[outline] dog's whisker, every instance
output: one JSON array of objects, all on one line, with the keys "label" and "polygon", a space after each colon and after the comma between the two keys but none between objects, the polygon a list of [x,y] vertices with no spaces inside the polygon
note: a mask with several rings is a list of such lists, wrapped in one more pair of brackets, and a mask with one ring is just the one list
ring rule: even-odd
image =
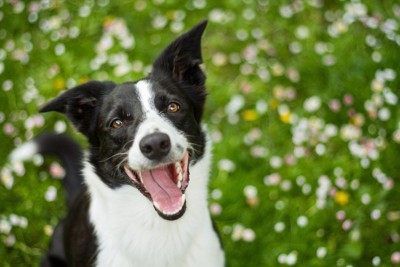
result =
[{"label": "dog's whisker", "polygon": [[122,150],[125,150],[127,148],[125,147],[133,143],[134,140],[131,140],[127,142],[122,146]]},{"label": "dog's whisker", "polygon": [[128,152],[120,152],[122,153],[118,153],[111,156],[105,159],[99,161],[103,163],[113,158],[121,156],[127,156],[128,154]]}]

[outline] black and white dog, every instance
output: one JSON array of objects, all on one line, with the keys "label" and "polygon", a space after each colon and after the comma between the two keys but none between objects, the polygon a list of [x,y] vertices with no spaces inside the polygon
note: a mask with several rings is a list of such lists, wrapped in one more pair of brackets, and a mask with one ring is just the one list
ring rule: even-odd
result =
[{"label": "black and white dog", "polygon": [[42,266],[117,266],[160,267],[164,266],[201,267],[224,266],[224,253],[215,230],[208,210],[207,197],[211,147],[201,123],[206,94],[205,87],[205,75],[201,69],[201,37],[208,22],[203,21],[171,43],[153,63],[152,73],[148,77],[135,82],[121,83],[92,81],[68,90],[41,108],[41,112],[55,111],[64,113],[78,130],[86,136],[90,145],[88,153],[84,156],[75,142],[62,136],[51,134],[43,135],[17,149],[11,156],[14,161],[34,153],[55,153],[61,157],[68,174],[64,180],[68,210],[68,216],[55,229],[50,250],[42,262]]}]

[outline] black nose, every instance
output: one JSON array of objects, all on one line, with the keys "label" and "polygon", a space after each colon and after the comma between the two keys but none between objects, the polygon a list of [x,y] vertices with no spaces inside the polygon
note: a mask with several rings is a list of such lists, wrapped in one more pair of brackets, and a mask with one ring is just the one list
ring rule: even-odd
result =
[{"label": "black nose", "polygon": [[169,152],[171,148],[171,144],[170,139],[168,135],[163,133],[154,133],[144,137],[140,142],[139,145],[141,151],[146,158],[153,160],[159,160],[166,156]]}]

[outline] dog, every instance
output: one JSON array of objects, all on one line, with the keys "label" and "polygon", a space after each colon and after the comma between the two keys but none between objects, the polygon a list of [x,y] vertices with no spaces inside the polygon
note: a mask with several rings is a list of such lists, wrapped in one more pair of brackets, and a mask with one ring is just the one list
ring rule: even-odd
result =
[{"label": "dog", "polygon": [[12,153],[13,161],[26,158],[35,153],[58,155],[66,170],[64,185],[68,214],[55,228],[48,253],[43,258],[40,266],[75,266],[120,267],[129,266],[148,267],[177,266],[188,267],[224,267],[224,251],[208,210],[207,197],[211,155],[211,145],[202,122],[202,118],[206,96],[205,81],[206,77],[202,69],[201,39],[207,24],[206,20],[201,22],[169,44],[153,63],[151,73],[146,77],[137,81],[122,83],[91,81],[66,91],[42,107],[41,112],[55,111],[65,114],[79,132],[87,138],[90,147],[85,155],[78,144],[65,136],[53,134],[44,134],[22,146]]}]

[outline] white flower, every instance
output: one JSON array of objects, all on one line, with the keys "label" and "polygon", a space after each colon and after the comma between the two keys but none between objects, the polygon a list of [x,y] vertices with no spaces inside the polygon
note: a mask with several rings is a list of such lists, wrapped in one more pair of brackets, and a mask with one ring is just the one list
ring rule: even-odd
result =
[{"label": "white flower", "polygon": [[100,41],[96,46],[96,51],[99,53],[104,52],[108,50],[113,47],[114,43],[113,37],[111,35],[107,34],[103,34],[103,35]]},{"label": "white flower", "polygon": [[256,102],[256,111],[260,114],[262,114],[266,113],[268,109],[268,105],[266,101],[261,99]]},{"label": "white flower", "polygon": [[255,240],[256,236],[254,231],[251,229],[247,228],[243,231],[242,236],[243,240],[247,242],[251,242]]},{"label": "white flower", "polygon": [[324,258],[326,256],[327,252],[327,251],[326,247],[319,247],[317,250],[316,254],[318,258]]},{"label": "white flower", "polygon": [[57,189],[53,186],[49,186],[47,191],[45,193],[45,197],[46,201],[51,202],[55,200],[57,196]]},{"label": "white flower", "polygon": [[274,225],[274,230],[279,233],[284,231],[285,229],[285,224],[283,222],[279,222]]},{"label": "white flower", "polygon": [[56,122],[54,126],[54,129],[56,133],[61,134],[59,133],[63,133],[65,132],[67,128],[67,124],[63,121],[60,120]]},{"label": "white flower", "polygon": [[220,160],[218,165],[220,170],[223,170],[229,172],[233,172],[235,170],[235,166],[234,162],[230,161],[232,160],[226,159],[222,159]]},{"label": "white flower", "polygon": [[314,112],[318,110],[321,106],[321,99],[317,96],[313,96],[305,100],[304,105],[303,105],[305,110],[309,112]]},{"label": "white flower", "polygon": [[383,95],[386,102],[391,105],[396,105],[398,102],[398,98],[396,94],[394,94],[390,88],[385,87],[383,91]]},{"label": "white flower", "polygon": [[397,129],[393,134],[393,139],[396,143],[400,143],[400,129]]},{"label": "white flower", "polygon": [[217,200],[221,198],[223,194],[221,190],[217,189],[215,189],[211,192],[211,196],[213,200],[214,199]]},{"label": "white flower", "polygon": [[274,173],[265,177],[264,178],[264,183],[266,186],[273,185],[278,185],[281,181],[281,177],[278,173]]},{"label": "white flower", "polygon": [[342,126],[340,134],[342,139],[346,141],[355,140],[359,139],[361,136],[361,130],[360,128],[353,125],[347,124],[347,125]]},{"label": "white flower", "polygon": [[233,241],[237,241],[241,239],[243,234],[243,232],[245,228],[240,224],[235,224],[237,225],[234,225],[231,238],[232,238]]},{"label": "white flower", "polygon": [[347,3],[345,6],[345,10],[346,12],[344,16],[349,18],[350,19],[354,19],[362,17],[365,17],[367,14],[367,8],[364,4],[356,2],[352,2],[354,3]]},{"label": "white flower", "polygon": [[327,124],[325,128],[325,134],[329,137],[334,137],[338,134],[338,130],[336,125],[332,124]]},{"label": "white flower", "polygon": [[85,5],[81,7],[80,7],[79,11],[79,15],[82,17],[87,17],[89,16],[91,12],[91,8],[89,6]]},{"label": "white flower", "polygon": [[309,34],[309,29],[305,26],[299,26],[296,30],[295,34],[297,38],[301,39],[305,39],[308,38],[310,33]]},{"label": "white flower", "polygon": [[225,106],[225,113],[229,115],[234,114],[235,114],[244,106],[245,102],[244,97],[241,95],[234,95],[231,99],[229,103]]},{"label": "white flower", "polygon": [[243,192],[244,190],[244,196],[245,194],[246,198],[252,199],[256,197],[257,197],[257,189],[256,187],[251,185],[247,185],[244,189]]},{"label": "white flower", "polygon": [[385,107],[383,108],[381,108],[378,112],[378,118],[383,121],[386,121],[390,119],[391,113],[389,109]]},{"label": "white flower", "polygon": [[375,256],[372,260],[373,267],[374,266],[379,266],[381,264],[381,260],[379,256]]},{"label": "white flower", "polygon": [[298,217],[297,221],[297,225],[302,228],[305,228],[303,227],[307,226],[308,222],[308,218],[305,216],[301,216],[299,217]]},{"label": "white flower", "polygon": [[326,43],[322,42],[317,42],[314,47],[315,52],[320,55],[325,54],[327,52],[328,48]]},{"label": "white flower", "polygon": [[0,219],[0,233],[6,234],[10,233],[10,232],[12,228],[12,226],[10,222],[6,220]]},{"label": "white flower", "polygon": [[279,11],[281,16],[284,18],[289,18],[293,16],[294,12],[292,8],[288,5],[284,5],[286,6],[281,6]]},{"label": "white flower", "polygon": [[5,167],[1,170],[1,181],[6,188],[7,189],[11,189],[13,186],[14,182],[14,178],[10,169]]},{"label": "white flower", "polygon": [[317,207],[320,208],[320,209],[325,207],[326,198],[328,195],[329,191],[331,187],[331,182],[327,176],[323,175],[324,176],[319,177],[318,182],[319,186],[316,191],[317,199]]},{"label": "white flower", "polygon": [[288,254],[280,254],[278,257],[278,262],[281,264],[291,265],[295,265],[297,262],[297,255],[298,255],[297,251],[293,251]]},{"label": "white flower", "polygon": [[271,156],[270,163],[271,167],[275,168],[276,169],[281,167],[283,163],[283,162],[281,158],[277,156],[273,156],[272,158]]}]

